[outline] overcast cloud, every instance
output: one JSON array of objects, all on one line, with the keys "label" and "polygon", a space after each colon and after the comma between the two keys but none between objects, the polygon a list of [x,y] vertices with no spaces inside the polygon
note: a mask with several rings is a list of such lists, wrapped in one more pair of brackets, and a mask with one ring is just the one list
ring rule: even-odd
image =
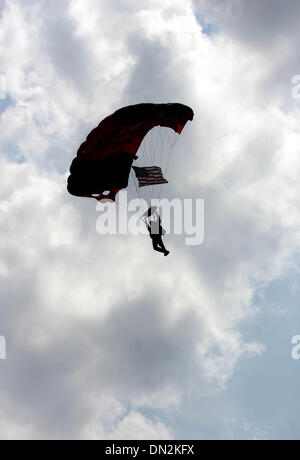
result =
[{"label": "overcast cloud", "polygon": [[[296,0],[233,1],[229,0],[51,0],[0,0],[0,72],[6,79],[6,99],[0,101],[0,178],[0,284],[1,288],[0,333],[7,341],[7,360],[0,360],[0,439],[215,439],[300,438],[297,421],[300,362],[291,360],[291,337],[300,333],[298,305],[300,222],[299,210],[300,190],[300,119],[299,102],[292,98],[292,77],[300,73],[298,28],[300,5]],[[153,252],[147,236],[100,236],[96,231],[97,212],[95,202],[70,196],[66,190],[67,171],[79,145],[102,118],[122,106],[141,102],[180,102],[191,106],[196,114],[177,142],[169,174],[171,197],[205,199],[205,242],[200,246],[184,246],[184,239],[169,235],[165,241],[171,252],[167,259]]]}]

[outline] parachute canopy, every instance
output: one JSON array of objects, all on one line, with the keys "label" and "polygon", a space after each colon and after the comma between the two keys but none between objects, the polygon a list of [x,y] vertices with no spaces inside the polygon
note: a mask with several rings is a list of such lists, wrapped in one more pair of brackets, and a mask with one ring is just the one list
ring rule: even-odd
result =
[{"label": "parachute canopy", "polygon": [[104,119],[88,136],[86,140],[80,147],[70,169],[71,174],[68,179],[68,190],[71,195],[95,198],[99,200],[108,199],[114,200],[117,192],[128,186],[128,179],[133,161],[137,159],[136,154],[144,138],[152,128],[159,126],[173,129],[179,135],[188,121],[193,119],[194,115],[192,109],[182,104],[177,103],[159,104],[143,103],[122,108]]}]

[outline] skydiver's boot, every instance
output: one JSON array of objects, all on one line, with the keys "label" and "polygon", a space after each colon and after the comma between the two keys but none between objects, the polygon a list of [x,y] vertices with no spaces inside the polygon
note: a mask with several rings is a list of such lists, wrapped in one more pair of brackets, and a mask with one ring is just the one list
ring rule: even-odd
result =
[{"label": "skydiver's boot", "polygon": [[166,250],[164,254],[165,257],[169,255],[170,253],[171,252]]}]

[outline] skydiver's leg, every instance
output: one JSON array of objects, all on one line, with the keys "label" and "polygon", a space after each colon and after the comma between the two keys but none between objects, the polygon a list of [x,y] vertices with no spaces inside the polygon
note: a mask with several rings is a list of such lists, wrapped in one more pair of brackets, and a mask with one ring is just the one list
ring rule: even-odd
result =
[{"label": "skydiver's leg", "polygon": [[158,242],[154,240],[152,241],[153,245],[153,249],[158,252],[163,253],[165,253],[165,250],[161,248],[159,242]]},{"label": "skydiver's leg", "polygon": [[160,236],[159,244],[161,248],[162,249],[165,256],[169,255],[169,252],[166,248],[163,242],[161,237]]},{"label": "skydiver's leg", "polygon": [[153,240],[153,249],[164,254],[166,257],[169,253],[169,252],[165,247],[161,238],[156,238],[158,239]]},{"label": "skydiver's leg", "polygon": [[165,247],[161,237],[160,237],[158,241],[159,245],[163,250],[164,252],[168,252],[167,251],[166,247]]}]

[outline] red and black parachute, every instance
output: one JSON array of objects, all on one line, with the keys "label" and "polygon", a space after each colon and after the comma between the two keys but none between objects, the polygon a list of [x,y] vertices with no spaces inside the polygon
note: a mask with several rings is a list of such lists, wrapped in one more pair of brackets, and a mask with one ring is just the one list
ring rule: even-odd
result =
[{"label": "red and black parachute", "polygon": [[137,159],[136,154],[144,138],[152,128],[159,126],[173,129],[176,133],[180,134],[187,122],[193,119],[194,115],[192,109],[182,104],[177,103],[159,104],[143,103],[122,108],[104,119],[88,136],[86,140],[80,147],[70,169],[71,174],[68,179],[68,192],[76,196],[97,198],[97,200],[108,199],[114,200],[117,192],[128,186],[128,180],[133,161]]}]

